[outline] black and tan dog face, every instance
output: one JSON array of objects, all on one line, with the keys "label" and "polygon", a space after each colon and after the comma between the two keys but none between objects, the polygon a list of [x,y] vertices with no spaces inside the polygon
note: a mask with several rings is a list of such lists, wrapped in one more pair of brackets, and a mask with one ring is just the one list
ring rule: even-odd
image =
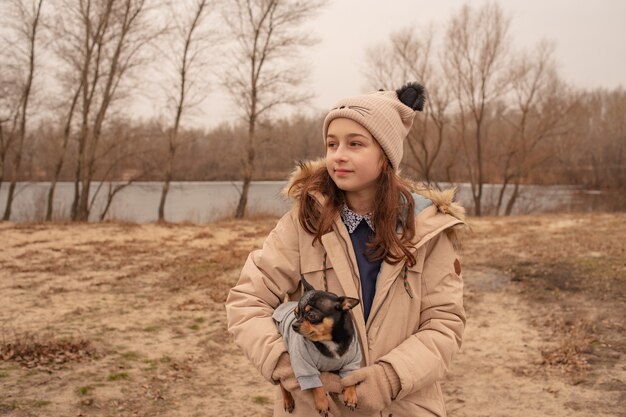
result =
[{"label": "black and tan dog face", "polygon": [[333,341],[333,330],[336,324],[345,314],[359,303],[358,299],[348,297],[338,296],[329,292],[315,290],[303,277],[302,280],[304,293],[295,310],[296,321],[293,325],[293,329],[303,336],[314,342]]}]

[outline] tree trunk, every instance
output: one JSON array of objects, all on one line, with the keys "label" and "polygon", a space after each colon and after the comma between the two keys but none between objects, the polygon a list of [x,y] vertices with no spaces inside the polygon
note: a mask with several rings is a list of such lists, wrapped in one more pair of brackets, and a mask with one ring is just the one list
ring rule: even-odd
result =
[{"label": "tree trunk", "polygon": [[113,198],[116,192],[112,192],[112,186],[110,181],[109,183],[109,188],[108,192],[107,201],[105,207],[101,213],[99,217],[99,221],[102,222],[106,216],[107,213],[112,203]]},{"label": "tree trunk", "polygon": [[248,194],[254,171],[255,155],[255,148],[256,108],[256,94],[253,88],[251,112],[252,115],[248,122],[248,132],[247,155],[247,159],[244,165],[244,174],[242,190],[234,218],[241,219],[245,216],[248,200]]},{"label": "tree trunk", "polygon": [[5,164],[6,156],[6,151],[10,140],[5,141],[4,136],[4,132],[3,123],[7,120],[2,120],[4,121],[0,121],[0,176],[0,191],[3,185],[4,177]]},{"label": "tree trunk", "polygon": [[109,181],[109,187],[107,195],[107,201],[104,209],[99,216],[99,220],[102,222],[105,218],[108,211],[116,194],[134,182],[135,178],[129,180],[124,184],[119,184],[114,187],[112,185]]},{"label": "tree trunk", "polygon": [[242,190],[234,218],[241,219],[245,216],[248,200],[248,196],[249,190],[253,175],[254,165],[255,150],[251,147],[248,152],[248,159],[244,166],[244,173]]},{"label": "tree trunk", "polygon": [[12,206],[15,188],[16,188],[16,181],[15,179],[10,183],[8,191],[7,198],[3,220],[6,221],[10,220]]},{"label": "tree trunk", "polygon": [[76,176],[74,182],[74,196],[71,209],[71,220],[76,222],[78,213],[78,201],[80,194],[80,164],[79,162],[76,172]]},{"label": "tree trunk", "polygon": [[474,194],[475,210],[475,215],[479,217],[482,215],[482,206],[481,208],[483,185],[483,174],[482,155],[481,138],[482,116],[482,111],[481,113],[481,117],[476,120],[477,127],[476,132],[476,143],[477,161],[478,179],[477,188],[478,190],[476,194]]},{"label": "tree trunk", "polygon": [[35,70],[35,47],[36,35],[38,27],[40,14],[43,0],[39,0],[36,8],[34,12],[33,20],[29,28],[29,69],[28,76],[22,97],[22,102],[20,126],[18,139],[18,143],[15,160],[15,173],[12,180],[7,197],[7,203],[3,219],[7,222],[10,218],[14,192],[20,169],[23,149],[26,133],[26,123],[28,106]]},{"label": "tree trunk", "polygon": [[67,140],[64,140],[64,142],[60,157],[56,164],[53,178],[50,187],[48,194],[48,199],[46,215],[45,221],[52,221],[53,206],[55,190],[64,162],[64,158],[67,147]]},{"label": "tree trunk", "polygon": [[519,181],[517,181],[514,188],[513,193],[510,198],[508,202],[506,207],[505,214],[506,216],[510,216],[512,212],[513,207],[519,194]]},{"label": "tree trunk", "polygon": [[53,206],[55,189],[58,178],[56,174],[56,169],[55,171],[55,175],[51,183],[50,188],[48,194],[47,207],[45,219],[47,221],[51,221],[52,219]]},{"label": "tree trunk", "polygon": [[481,198],[480,193],[478,194],[474,193],[473,195],[474,205],[474,214],[479,217],[481,216]]},{"label": "tree trunk", "polygon": [[64,163],[64,159],[69,141],[71,129],[71,124],[73,116],[83,85],[81,81],[81,83],[74,94],[68,115],[65,124],[62,148],[61,153],[56,165],[53,178],[48,195],[48,202],[46,216],[46,221],[50,221],[52,218],[54,195],[57,182]]},{"label": "tree trunk", "polygon": [[239,219],[244,218],[248,200],[248,194],[251,181],[251,176],[245,174],[243,180],[243,185],[242,190],[238,204],[235,215],[235,218]]},{"label": "tree trunk", "polygon": [[90,191],[91,179],[87,178],[81,181],[81,190],[80,195],[78,201],[76,221],[88,221],[89,215],[89,195]]},{"label": "tree trunk", "polygon": [[505,179],[504,183],[503,183],[499,193],[498,200],[495,212],[495,216],[499,215],[503,200],[505,191],[508,186],[508,177],[505,177]]},{"label": "tree trunk", "polygon": [[168,162],[166,171],[166,175],[162,190],[158,211],[158,222],[165,222],[164,215],[164,211],[166,200],[169,190],[172,174],[172,162],[174,155],[171,149],[168,158]]}]

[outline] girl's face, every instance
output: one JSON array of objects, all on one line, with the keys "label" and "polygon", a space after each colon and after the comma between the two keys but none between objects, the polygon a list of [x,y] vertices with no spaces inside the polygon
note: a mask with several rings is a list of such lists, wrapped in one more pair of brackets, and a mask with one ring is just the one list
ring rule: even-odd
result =
[{"label": "girl's face", "polygon": [[329,174],[339,189],[349,193],[355,192],[360,193],[366,192],[371,193],[372,199],[375,194],[377,180],[382,171],[384,158],[383,150],[366,128],[351,119],[343,118],[335,118],[328,126],[326,141],[326,164]]}]

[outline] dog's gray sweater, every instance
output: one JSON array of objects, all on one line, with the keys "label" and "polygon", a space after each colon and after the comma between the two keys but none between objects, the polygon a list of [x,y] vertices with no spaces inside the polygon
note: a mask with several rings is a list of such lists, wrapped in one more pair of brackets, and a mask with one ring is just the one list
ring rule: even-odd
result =
[{"label": "dog's gray sweater", "polygon": [[323,386],[320,379],[320,371],[338,371],[342,378],[360,367],[362,355],[359,344],[355,336],[348,349],[341,357],[329,357],[322,354],[313,343],[293,330],[292,325],[295,321],[295,316],[294,312],[297,302],[288,302],[279,306],[275,311],[272,317],[276,322],[279,331],[283,336],[290,358],[292,368],[302,390]]}]

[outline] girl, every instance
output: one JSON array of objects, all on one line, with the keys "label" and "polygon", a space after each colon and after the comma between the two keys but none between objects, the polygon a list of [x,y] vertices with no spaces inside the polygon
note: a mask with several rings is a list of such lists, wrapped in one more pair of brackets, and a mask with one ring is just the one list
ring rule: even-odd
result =
[{"label": "girl", "polygon": [[[412,124],[415,110],[423,110],[424,88],[414,82],[396,91],[381,91],[342,100],[326,115],[323,127],[326,159],[301,165],[292,177],[286,193],[295,201],[293,208],[282,217],[260,250],[253,251],[244,265],[239,282],[230,292],[226,304],[229,332],[264,377],[275,384],[279,382],[293,394],[296,402],[293,416],[312,416],[317,415],[308,391],[301,391],[294,379],[286,349],[272,317],[273,310],[284,301],[297,300],[301,293],[299,285],[301,275],[316,288],[359,299],[361,303],[352,310],[363,357],[361,368],[341,380],[334,373],[322,373],[322,383],[331,396],[331,413],[335,416],[446,416],[445,407],[439,382],[449,368],[452,357],[460,348],[465,322],[462,300],[463,286],[459,262],[455,253],[456,231],[464,226],[463,208],[452,202],[453,191],[437,192],[416,187],[399,177],[397,172],[403,151],[403,142]],[[357,384],[357,408],[354,412],[343,406],[340,395],[342,387]],[[278,386],[273,416],[285,416]]]}]

